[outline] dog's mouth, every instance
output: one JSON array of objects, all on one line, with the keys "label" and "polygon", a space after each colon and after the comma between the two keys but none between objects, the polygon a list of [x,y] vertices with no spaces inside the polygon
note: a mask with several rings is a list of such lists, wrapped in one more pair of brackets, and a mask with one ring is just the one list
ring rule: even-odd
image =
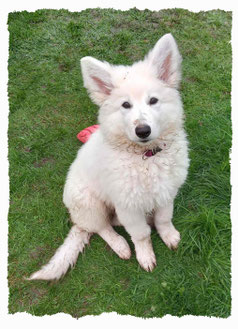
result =
[{"label": "dog's mouth", "polygon": [[142,139],[144,140],[139,140],[138,143],[141,144],[141,143],[144,144],[148,143],[152,141],[151,139]]},{"label": "dog's mouth", "polygon": [[142,140],[139,142],[144,143],[146,143],[150,141],[151,140]]}]

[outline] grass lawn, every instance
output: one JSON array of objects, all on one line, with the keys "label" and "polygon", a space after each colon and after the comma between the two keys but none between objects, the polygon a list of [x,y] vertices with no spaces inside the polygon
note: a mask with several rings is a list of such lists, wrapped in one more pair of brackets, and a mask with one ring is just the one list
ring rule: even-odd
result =
[{"label": "grass lawn", "polygon": [[[80,12],[69,12],[65,10],[41,10],[30,13],[25,11],[10,13],[8,22],[10,35],[9,54],[9,101],[10,105],[9,124],[10,199],[9,220],[9,313],[26,312],[39,316],[61,312],[69,313],[74,317],[115,311],[119,314],[128,314],[139,317],[161,317],[167,314],[182,316],[186,314],[227,318],[231,314],[230,271],[231,235],[230,210],[230,176],[229,153],[231,145],[231,43],[231,13],[218,10],[197,13],[176,9],[157,12],[133,9],[123,12],[110,9],[91,9]],[[175,204],[174,222],[183,237],[177,252],[170,251],[153,230],[152,239],[158,265],[152,273],[147,273],[139,267],[134,251],[130,261],[121,260],[98,235],[93,237],[90,244],[80,256],[74,269],[69,271],[65,277],[57,283],[40,282],[28,282],[23,279],[47,262],[66,236],[71,226],[68,213],[62,202],[63,187],[67,171],[81,145],[75,135],[85,127],[97,123],[97,107],[91,102],[83,85],[79,62],[82,57],[88,55],[117,64],[131,64],[145,55],[162,35],[171,32],[175,38],[183,57],[183,79],[181,91],[186,117],[186,128],[190,143],[191,164],[187,181],[177,196]],[[128,235],[122,227],[116,230],[126,238],[133,251],[133,246]]]}]

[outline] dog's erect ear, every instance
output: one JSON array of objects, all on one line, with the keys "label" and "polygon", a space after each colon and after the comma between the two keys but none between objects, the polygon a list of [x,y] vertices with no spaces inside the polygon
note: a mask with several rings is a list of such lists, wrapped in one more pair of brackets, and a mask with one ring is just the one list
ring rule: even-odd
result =
[{"label": "dog's erect ear", "polygon": [[148,55],[147,59],[152,67],[158,79],[160,79],[171,87],[178,88],[181,77],[181,64],[182,58],[180,54],[176,43],[174,38],[173,38],[172,34],[166,34],[157,42],[155,46]]},{"label": "dog's erect ear", "polygon": [[92,99],[97,105],[101,106],[105,100],[110,94],[113,88],[113,85],[111,79],[110,68],[110,64],[106,63],[107,62],[102,62],[92,57],[87,56],[81,59],[81,67],[84,83],[84,85],[88,90]]}]

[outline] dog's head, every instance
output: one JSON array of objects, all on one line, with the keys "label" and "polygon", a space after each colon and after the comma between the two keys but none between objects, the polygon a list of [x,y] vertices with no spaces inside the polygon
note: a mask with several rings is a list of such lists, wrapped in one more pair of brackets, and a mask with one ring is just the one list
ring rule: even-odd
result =
[{"label": "dog's head", "polygon": [[114,66],[91,57],[85,57],[81,59],[81,67],[84,81],[84,85],[88,90],[93,101],[100,106],[99,121],[102,130],[107,137],[110,138],[123,136],[133,142],[143,145],[148,144],[162,135],[164,131],[174,125],[176,126],[182,122],[182,107],[178,91],[181,73],[181,58],[175,40],[171,34],[166,34],[159,40],[143,61],[138,62],[130,66]]}]

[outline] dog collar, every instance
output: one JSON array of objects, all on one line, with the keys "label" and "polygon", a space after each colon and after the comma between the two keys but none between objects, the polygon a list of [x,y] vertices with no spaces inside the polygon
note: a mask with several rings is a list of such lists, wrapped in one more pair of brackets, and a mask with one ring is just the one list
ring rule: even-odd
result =
[{"label": "dog collar", "polygon": [[142,159],[144,160],[148,159],[148,158],[153,156],[159,152],[163,151],[162,150],[158,145],[156,148],[152,149],[150,149],[146,151],[142,154]]}]

